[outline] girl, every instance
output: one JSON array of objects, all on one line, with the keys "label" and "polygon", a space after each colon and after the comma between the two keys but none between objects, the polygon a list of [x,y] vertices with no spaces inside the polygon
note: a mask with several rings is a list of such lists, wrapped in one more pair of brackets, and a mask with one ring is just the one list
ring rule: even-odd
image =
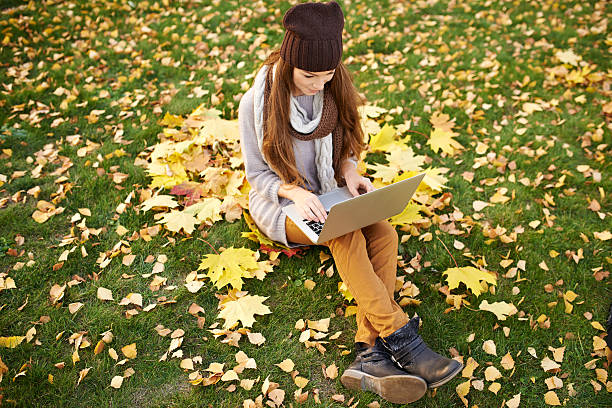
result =
[{"label": "girl", "polygon": [[[358,173],[356,163],[364,147],[364,138],[357,109],[360,99],[349,73],[341,61],[344,18],[340,5],[333,1],[328,3],[305,3],[292,7],[283,18],[285,33],[281,47],[269,56],[256,76],[253,87],[247,91],[240,102],[239,121],[246,176],[251,186],[249,206],[252,217],[262,232],[272,239],[289,246],[313,244],[282,211],[283,206],[294,202],[303,219],[324,222],[326,211],[317,196],[344,184],[355,197],[361,191],[373,191],[372,183]],[[418,334],[418,316],[410,320],[394,299],[398,237],[394,228],[385,220],[326,242],[333,256],[338,272],[357,302],[356,360],[342,373],[341,382],[349,388],[373,391],[385,399],[397,403],[408,403],[421,398],[428,388],[438,387],[453,378],[463,368],[459,362],[441,356],[430,349]]]}]

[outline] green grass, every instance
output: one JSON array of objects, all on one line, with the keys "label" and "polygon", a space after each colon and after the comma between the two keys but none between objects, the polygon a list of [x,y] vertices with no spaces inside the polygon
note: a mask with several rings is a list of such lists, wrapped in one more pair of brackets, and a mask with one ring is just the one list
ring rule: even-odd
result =
[{"label": "green grass", "polygon": [[[345,390],[338,379],[325,379],[321,367],[336,363],[341,374],[354,357],[340,352],[351,349],[356,328],[354,317],[343,317],[348,303],[337,290],[338,276],[319,275],[319,249],[312,248],[293,258],[280,255],[280,264],[262,281],[249,279],[242,289],[267,298],[272,314],[257,317],[252,332],[261,332],[267,341],[259,348],[242,337],[239,348],[257,361],[257,370],[246,370],[239,378],[258,379],[252,390],[227,391],[228,383],[193,387],[176,357],[158,361],[170,346],[170,337],[158,336],[155,326],[184,330],[183,357],[202,357],[201,372],[213,361],[234,367],[237,348],[224,343],[208,330],[217,320],[218,290],[209,282],[195,295],[184,288],[185,278],[212,249],[201,236],[214,247],[260,247],[240,234],[248,229],[245,221],[219,222],[190,236],[163,231],[150,241],[126,239],[134,232],[157,223],[151,212],[136,211],[141,191],[151,183],[144,169],[133,164],[138,155],[158,142],[163,114],[185,115],[217,94],[224,119],[236,119],[241,85],[262,63],[256,51],[276,49],[282,39],[281,16],[294,2],[186,1],[83,1],[3,2],[0,20],[0,176],[1,203],[8,198],[0,210],[0,273],[13,278],[17,288],[0,291],[0,336],[21,336],[35,326],[35,338],[12,349],[0,347],[0,357],[8,369],[0,385],[0,406],[55,406],[238,407],[247,399],[256,400],[266,377],[286,391],[285,405],[294,404],[295,383],[274,364],[291,357],[300,376],[309,378],[307,406],[333,406],[332,395],[343,394],[351,404],[393,406],[373,394]],[[583,314],[604,325],[612,293],[609,278],[597,281],[592,273],[611,269],[610,242],[597,239],[592,233],[610,230],[610,169],[611,117],[603,113],[603,105],[610,101],[610,36],[601,23],[612,11],[607,2],[370,1],[341,2],[345,14],[344,55],[358,88],[371,103],[389,109],[404,108],[386,119],[392,125],[412,121],[410,142],[416,154],[429,156],[432,167],[448,167],[450,205],[436,214],[464,213],[454,226],[464,232],[453,236],[437,223],[418,231],[434,235],[428,243],[411,236],[398,251],[406,262],[418,253],[425,268],[403,277],[419,286],[421,305],[405,307],[405,312],[423,318],[422,335],[432,348],[448,356],[450,348],[479,362],[473,380],[484,380],[484,390],[469,389],[469,406],[499,406],[521,392],[521,407],[544,406],[547,374],[539,365],[550,347],[567,347],[559,374],[565,386],[555,392],[567,407],[610,407],[612,400],[606,388],[594,393],[595,372],[583,366],[593,358],[593,336],[600,335]],[[499,275],[497,288],[476,298],[462,286],[452,292],[465,295],[470,304],[452,312],[438,288],[446,284],[442,273],[456,262],[463,267],[480,260]],[[48,144],[74,164],[64,174],[73,188],[54,204],[66,210],[40,225],[31,218],[38,200],[50,201],[58,194],[57,171],[62,160],[45,164],[39,178],[33,177],[37,156]],[[467,149],[452,158],[435,153],[427,146],[431,112],[442,111],[456,121],[457,140]],[[548,72],[561,64],[554,54],[571,49],[603,79],[589,84],[571,84]],[[329,341],[323,354],[300,343],[294,325],[300,319],[316,320],[332,316],[330,333],[341,331],[339,338]],[[417,407],[462,407],[455,388],[467,378],[458,378],[411,405]],[[174,290],[151,291],[147,256],[167,255],[163,276]],[[130,293],[141,293],[144,306],[165,299],[176,301],[127,318],[119,301]],[[61,246],[62,240],[72,234],[81,240],[81,230],[69,221],[82,207],[92,210],[85,225],[103,230],[75,244]],[[116,259],[102,270],[95,260],[121,241],[137,257],[129,268]],[[478,309],[481,300],[513,302],[520,312],[504,321]],[[512,243],[484,236],[485,225],[524,229]],[[472,201],[488,201],[501,186],[513,200],[485,208],[476,221]],[[119,366],[107,353],[132,343],[137,344],[138,357]],[[491,159],[475,170],[484,155],[476,153],[477,142],[485,143],[498,160],[513,164],[501,173]],[[490,392],[483,372],[490,363],[503,373],[499,394]],[[527,261],[520,280],[505,278],[501,260]],[[77,277],[85,281],[66,289],[63,300],[53,306],[48,295],[53,284],[61,285]],[[70,335],[84,331],[91,346],[79,350],[80,360],[73,365]],[[523,103],[542,99],[553,107],[526,115],[521,123]],[[117,390],[110,387],[111,379],[131,367],[136,372]],[[565,313],[562,294],[571,289],[578,294],[572,314]],[[99,356],[92,351],[105,332],[111,330],[115,338]],[[193,301],[204,309],[204,330],[187,311]],[[112,289],[115,302],[102,302],[96,298],[97,287]],[[101,145],[83,158],[76,155],[87,139]],[[513,372],[504,370],[499,362],[509,352],[517,363]],[[484,340],[495,340],[498,356],[487,355],[481,347]],[[601,173],[601,182],[577,170],[584,164]],[[120,215],[115,210],[133,190],[132,204]],[[112,142],[116,128],[122,127],[127,146]],[[586,207],[593,198],[600,203],[604,219]],[[129,177],[117,186],[112,180],[113,168]],[[535,320],[544,313],[550,320],[550,328],[539,328]],[[55,266],[63,251],[77,246],[61,267]],[[105,110],[94,124],[85,117],[94,109]],[[209,92],[200,98],[187,96],[198,86]],[[72,316],[67,306],[74,301],[85,305]],[[61,87],[76,97],[63,106],[67,94],[53,94]],[[261,34],[268,36],[262,47],[249,49]],[[367,162],[384,162],[383,154],[368,154]],[[576,264],[570,256],[582,248],[585,257]],[[26,193],[35,185],[42,188],[37,199]],[[590,138],[597,128],[604,130],[601,142]],[[79,134],[81,142],[73,147],[66,137]],[[131,232],[120,238],[115,231],[120,224]],[[303,288],[306,278],[317,282],[313,291]],[[495,69],[481,65],[486,59],[499,63]],[[545,206],[545,193],[554,198],[555,206]],[[463,172],[475,172],[472,183],[463,179]],[[544,209],[556,218],[547,227]],[[453,249],[455,239],[466,245],[463,251]],[[79,371],[91,368],[78,386]],[[105,157],[121,148],[127,155]],[[534,229],[528,225],[534,219],[543,222]],[[34,265],[13,268],[31,259]],[[527,352],[529,346],[536,350],[537,359]],[[16,171],[26,171],[22,177],[12,178]],[[15,377],[25,363],[25,375]],[[322,405],[313,400],[316,389]],[[595,366],[606,368],[601,357]],[[548,272],[537,266],[544,260]],[[570,396],[568,383],[577,391]]]}]

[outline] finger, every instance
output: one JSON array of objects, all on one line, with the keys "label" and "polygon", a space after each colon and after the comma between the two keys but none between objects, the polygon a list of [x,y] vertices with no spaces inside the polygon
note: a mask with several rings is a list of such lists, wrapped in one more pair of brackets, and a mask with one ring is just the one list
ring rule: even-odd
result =
[{"label": "finger", "polygon": [[314,215],[316,216],[318,221],[322,223],[325,222],[326,218],[327,218],[327,214],[324,207],[321,202],[318,199],[313,210]]},{"label": "finger", "polygon": [[308,208],[308,219],[312,221],[319,221],[319,218],[316,212],[312,208]]},{"label": "finger", "polygon": [[310,209],[308,208],[303,209],[298,207],[298,211],[300,216],[305,220],[310,220],[311,216],[310,215]]},{"label": "finger", "polygon": [[373,185],[369,179],[365,178],[364,177],[364,181],[365,189],[368,193],[369,192],[373,191],[375,189]]},{"label": "finger", "polygon": [[352,185],[347,184],[349,191],[353,197],[358,196],[359,194],[358,189],[356,188]]}]

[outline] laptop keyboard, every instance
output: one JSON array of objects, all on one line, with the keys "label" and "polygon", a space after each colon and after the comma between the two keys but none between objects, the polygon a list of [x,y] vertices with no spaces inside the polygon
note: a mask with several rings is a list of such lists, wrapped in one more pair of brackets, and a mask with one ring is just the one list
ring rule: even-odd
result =
[{"label": "laptop keyboard", "polygon": [[321,223],[317,221],[313,221],[305,220],[306,225],[318,235],[319,235],[323,227],[323,223]]},{"label": "laptop keyboard", "polygon": [[[313,221],[304,219],[305,224],[318,235],[319,235],[323,228],[324,223],[319,222],[317,221]],[[329,211],[327,211],[327,214],[329,214]]]}]

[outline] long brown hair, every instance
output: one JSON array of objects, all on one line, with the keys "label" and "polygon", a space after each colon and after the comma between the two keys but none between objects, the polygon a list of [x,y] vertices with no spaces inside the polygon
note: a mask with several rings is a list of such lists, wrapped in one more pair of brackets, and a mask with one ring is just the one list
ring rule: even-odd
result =
[{"label": "long brown hair", "polygon": [[[291,92],[296,90],[293,81],[293,75],[294,67],[280,57],[280,50],[276,50],[269,55],[263,64],[270,66],[277,64],[276,73],[271,87],[268,105],[268,115],[265,121],[265,130],[262,148],[262,153],[272,168],[281,178],[284,183],[293,184],[305,184],[295,164],[292,137],[289,132],[290,120],[290,98]],[[340,61],[331,80],[324,85],[329,88],[338,108],[339,120],[344,130],[342,149],[340,153],[340,164],[351,155],[359,158],[365,146],[363,133],[357,108],[363,102],[353,84],[351,74]],[[336,181],[341,182],[340,169],[334,169]]]}]

